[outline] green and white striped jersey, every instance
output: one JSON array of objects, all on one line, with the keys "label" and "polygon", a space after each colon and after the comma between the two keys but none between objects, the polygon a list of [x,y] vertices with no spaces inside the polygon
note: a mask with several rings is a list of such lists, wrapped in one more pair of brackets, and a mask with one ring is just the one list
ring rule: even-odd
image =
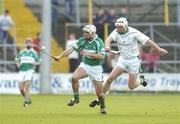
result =
[{"label": "green and white striped jersey", "polygon": [[[82,37],[79,39],[77,41],[73,46],[74,49],[78,52],[79,52],[84,49],[91,53],[99,53],[103,55],[105,55],[104,43],[103,43],[102,39],[101,39],[97,36],[91,41],[86,40],[84,37]],[[81,61],[86,64],[89,65],[93,66],[102,65],[104,61],[105,60],[99,60],[88,57],[86,57],[82,56]]]},{"label": "green and white striped jersey", "polygon": [[35,66],[33,64],[34,62],[38,62],[41,61],[40,56],[36,53],[37,52],[33,50],[35,49],[28,49],[30,50],[25,49],[21,51],[20,51],[18,55],[15,57],[15,61],[19,61],[20,63],[20,71],[22,71],[35,70]]}]

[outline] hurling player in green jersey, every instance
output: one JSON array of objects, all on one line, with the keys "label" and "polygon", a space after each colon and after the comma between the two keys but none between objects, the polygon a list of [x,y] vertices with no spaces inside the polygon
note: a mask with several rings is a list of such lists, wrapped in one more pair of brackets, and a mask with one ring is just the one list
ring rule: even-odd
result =
[{"label": "hurling player in green jersey", "polygon": [[105,96],[103,92],[102,73],[103,71],[102,66],[105,56],[104,44],[102,40],[102,39],[99,38],[96,33],[96,27],[93,25],[86,25],[83,29],[83,37],[77,40],[77,42],[70,48],[61,53],[60,55],[55,57],[55,60],[58,61],[64,57],[67,56],[73,52],[74,50],[80,53],[81,57],[81,62],[79,66],[74,72],[72,76],[72,87],[74,94],[74,96],[72,100],[66,105],[71,106],[72,106],[75,104],[79,103],[79,87],[78,80],[88,77],[91,79],[94,85],[96,93],[100,102],[100,110],[101,114],[105,114],[107,113],[105,109],[105,100],[104,102]]},{"label": "hurling player in green jersey", "polygon": [[18,76],[19,80],[18,79],[19,83],[19,89],[21,93],[24,97],[24,107],[26,107],[30,105],[32,103],[30,97],[30,88],[29,90],[33,76],[33,74],[35,71],[35,67],[40,64],[40,60],[41,61],[39,56],[34,50],[32,47],[33,47],[32,40],[31,38],[27,38],[25,41],[25,46],[26,48],[24,50],[20,51],[18,55],[17,55],[15,59],[16,63],[16,65],[19,69],[19,78]]}]

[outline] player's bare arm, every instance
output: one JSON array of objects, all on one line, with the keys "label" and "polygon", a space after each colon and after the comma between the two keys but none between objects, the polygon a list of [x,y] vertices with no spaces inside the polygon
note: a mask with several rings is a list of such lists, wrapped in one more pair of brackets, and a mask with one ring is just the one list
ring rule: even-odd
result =
[{"label": "player's bare arm", "polygon": [[106,51],[109,51],[110,50],[110,46],[112,41],[112,38],[108,36],[106,40],[105,41],[105,47]]},{"label": "player's bare arm", "polygon": [[55,56],[54,59],[55,57],[55,61],[58,61],[62,58],[67,56],[73,52],[74,50],[74,48],[71,48],[67,49],[60,54],[59,56]]},{"label": "player's bare arm", "polygon": [[16,61],[16,64],[17,68],[20,68],[20,64],[19,61]]},{"label": "player's bare arm", "polygon": [[147,43],[148,45],[158,51],[158,53],[161,53],[159,54],[164,55],[168,53],[168,51],[158,46],[154,41],[150,40],[148,40]]},{"label": "player's bare arm", "polygon": [[33,65],[37,66],[41,64],[41,62],[34,62]]},{"label": "player's bare arm", "polygon": [[99,53],[90,53],[86,50],[82,50],[80,53],[80,55],[93,58],[93,59],[102,60],[104,59],[104,55],[103,55]]}]

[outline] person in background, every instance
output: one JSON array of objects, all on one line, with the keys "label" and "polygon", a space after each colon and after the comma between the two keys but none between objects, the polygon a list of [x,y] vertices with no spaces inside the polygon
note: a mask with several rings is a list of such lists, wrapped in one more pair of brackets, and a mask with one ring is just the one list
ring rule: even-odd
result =
[{"label": "person in background", "polygon": [[66,17],[67,17],[69,21],[74,21],[73,14],[73,9],[74,7],[73,6],[74,0],[65,0],[66,12]]},{"label": "person in background", "polygon": [[107,19],[107,16],[104,9],[102,7],[98,12],[98,13],[94,18],[94,24],[97,28],[97,32],[98,36],[102,39],[104,39],[104,23]]},{"label": "person in background", "polygon": [[114,23],[115,23],[117,17],[117,13],[116,13],[115,9],[111,9],[107,17],[107,21],[109,24],[109,33],[113,31],[115,27]]},{"label": "person in background", "polygon": [[[71,73],[75,71],[77,67],[79,58],[78,53],[75,51],[74,50],[71,54],[70,53],[68,57],[69,59],[69,64],[70,70],[69,70]],[[68,49],[72,47],[76,42],[77,41],[76,38],[75,34],[70,34],[66,44],[66,49]]]},{"label": "person in background", "polygon": [[40,32],[37,32],[36,36],[33,40],[33,45],[34,43],[33,47],[34,49],[38,54],[39,56],[40,54],[40,49],[37,47],[35,46],[41,46],[41,43]]},{"label": "person in background", "polygon": [[4,12],[4,14],[0,16],[0,43],[7,43],[8,37],[8,33],[9,29],[13,26],[13,21],[10,15],[9,14],[9,10],[6,9]]},{"label": "person in background", "polygon": [[61,16],[59,12],[58,12],[60,7],[61,1],[59,0],[51,0],[52,6],[52,23],[54,27],[54,24],[58,22],[60,20],[60,16]]},{"label": "person in background", "polygon": [[41,59],[40,58],[36,52],[33,48],[32,39],[30,38],[26,38],[25,43],[25,49],[19,52],[19,53],[15,58],[15,60],[17,68],[19,68],[19,89],[21,93],[24,98],[24,107],[28,107],[32,102],[30,98],[30,86],[32,82],[33,75],[35,71],[35,67],[41,63]]},{"label": "person in background", "polygon": [[157,62],[160,60],[160,55],[154,50],[156,49],[151,48],[147,54],[144,50],[143,52],[142,50],[141,55],[142,60],[148,62],[147,69],[147,70],[149,73],[153,73],[156,72],[158,64]]},{"label": "person in background", "polygon": [[[35,51],[36,51],[39,56],[41,56],[41,50],[36,46],[41,46],[41,39],[40,34],[41,36],[40,32],[37,32],[36,36],[33,40],[33,47]],[[34,70],[37,72],[39,72],[40,66],[41,65],[37,65],[36,69]]]}]

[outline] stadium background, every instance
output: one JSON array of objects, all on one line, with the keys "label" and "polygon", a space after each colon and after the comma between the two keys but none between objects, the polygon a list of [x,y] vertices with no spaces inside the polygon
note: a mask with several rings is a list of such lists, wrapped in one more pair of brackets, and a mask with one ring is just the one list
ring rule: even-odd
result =
[{"label": "stadium background", "polygon": [[[10,29],[8,36],[7,44],[0,44],[0,121],[2,124],[23,123],[63,123],[63,124],[76,122],[77,123],[111,123],[148,123],[169,124],[171,123],[176,124],[180,122],[179,118],[180,114],[179,100],[180,82],[180,39],[179,35],[180,21],[180,0],[155,0],[157,1],[144,0],[73,0],[73,9],[72,13],[66,12],[66,0],[0,0],[0,12],[3,13],[4,9],[8,9],[15,25]],[[127,86],[127,77],[126,73],[114,81],[110,91],[110,95],[107,95],[107,106],[109,114],[108,117],[97,117],[97,111],[88,108],[88,104],[93,98],[94,91],[91,83],[88,78],[80,81],[80,91],[82,94],[82,103],[73,109],[66,108],[66,103],[71,97],[70,95],[72,92],[70,81],[71,73],[69,73],[69,62],[68,57],[59,62],[55,62],[46,55],[42,54],[43,62],[39,72],[34,76],[31,91],[34,95],[32,96],[33,104],[28,110],[24,110],[21,105],[22,98],[19,95],[17,79],[18,75],[18,71],[15,65],[14,58],[17,53],[24,47],[24,41],[26,37],[35,37],[37,32],[41,32],[42,45],[46,46],[47,52],[53,55],[59,54],[64,49],[69,34],[74,33],[78,39],[81,35],[81,28],[86,24],[91,23],[95,23],[94,18],[100,9],[104,9],[107,14],[113,8],[117,13],[116,17],[124,16],[128,17],[129,25],[138,29],[153,39],[159,45],[168,50],[168,55],[162,57],[156,62],[158,66],[150,74],[148,71],[148,61],[143,61],[143,67],[149,84],[146,88],[140,87],[133,91],[130,91]],[[110,30],[111,22],[104,21],[102,26],[103,28],[103,38],[106,38]],[[143,49],[149,52],[149,47],[145,46]],[[116,49],[114,42],[111,46]],[[104,75],[107,77],[109,70]],[[52,17],[51,19],[47,17]]]}]

